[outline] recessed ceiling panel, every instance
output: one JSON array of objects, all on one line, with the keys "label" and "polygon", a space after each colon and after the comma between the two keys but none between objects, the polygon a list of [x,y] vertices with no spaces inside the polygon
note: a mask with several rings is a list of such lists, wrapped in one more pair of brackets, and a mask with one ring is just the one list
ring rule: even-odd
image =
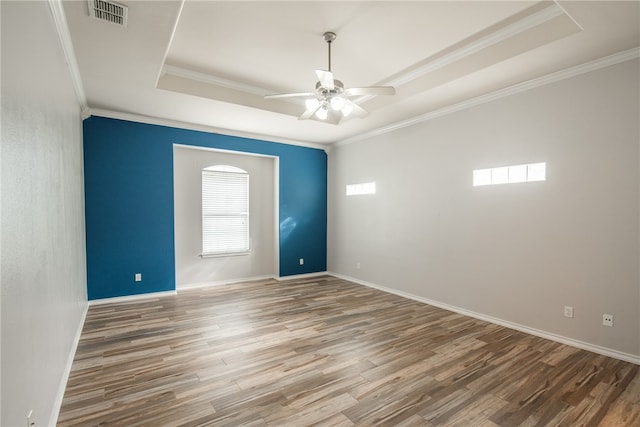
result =
[{"label": "recessed ceiling panel", "polygon": [[[314,69],[328,69],[328,51],[324,38],[298,23],[312,21],[312,17],[324,17],[324,21],[333,21],[324,28],[341,27],[340,33],[331,46],[332,71],[347,87],[383,84],[397,87],[397,96],[359,97],[355,103],[367,103],[367,111],[390,106],[402,100],[558,39],[581,29],[555,2],[542,2],[534,4],[504,2],[494,3],[465,2],[349,3],[215,3],[187,2],[184,7],[158,84],[159,88],[238,104],[297,117],[305,110],[298,99],[263,100],[263,95],[278,92],[314,92],[316,81]],[[383,21],[391,17],[403,21],[404,31],[383,31]],[[354,18],[345,23],[338,23],[339,14],[330,19],[336,7],[340,7]],[[231,26],[227,22],[238,22],[238,16],[245,17],[241,25]],[[266,21],[275,27],[264,27]],[[335,125],[341,121],[327,120]]]},{"label": "recessed ceiling panel", "polygon": [[333,69],[348,86],[370,86],[466,38],[531,6],[534,2],[267,2],[213,2],[187,1],[184,5],[165,63],[270,89],[275,92],[291,92],[305,89],[316,82],[313,70],[327,68],[327,54],[322,35],[325,31],[334,31],[338,36],[333,45]]}]

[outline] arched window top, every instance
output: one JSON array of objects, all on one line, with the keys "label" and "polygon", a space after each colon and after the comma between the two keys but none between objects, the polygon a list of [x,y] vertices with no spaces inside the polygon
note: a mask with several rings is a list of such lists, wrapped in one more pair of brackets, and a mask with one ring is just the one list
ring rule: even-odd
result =
[{"label": "arched window top", "polygon": [[248,174],[248,172],[240,168],[228,165],[213,165],[207,167],[203,169],[204,171],[221,172],[233,173],[244,174]]}]

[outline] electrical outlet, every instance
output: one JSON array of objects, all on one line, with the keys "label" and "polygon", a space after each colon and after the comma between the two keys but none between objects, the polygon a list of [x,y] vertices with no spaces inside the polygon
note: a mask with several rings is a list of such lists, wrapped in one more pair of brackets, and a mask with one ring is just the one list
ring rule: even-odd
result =
[{"label": "electrical outlet", "polygon": [[603,314],[603,317],[602,324],[605,326],[613,327],[614,316],[611,314]]},{"label": "electrical outlet", "polygon": [[142,281],[142,277],[141,273],[136,273],[135,276],[135,281],[138,282]]},{"label": "electrical outlet", "polygon": [[573,318],[574,316],[574,312],[573,307],[569,306],[564,306],[564,316],[568,318]]},{"label": "electrical outlet", "polygon": [[299,260],[299,265],[304,265],[304,260],[305,259],[301,258]]}]

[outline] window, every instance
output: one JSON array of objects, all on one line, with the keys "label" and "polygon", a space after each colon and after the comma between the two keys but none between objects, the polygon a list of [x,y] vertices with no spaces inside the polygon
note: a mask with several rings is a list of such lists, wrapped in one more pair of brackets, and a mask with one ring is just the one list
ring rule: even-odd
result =
[{"label": "window", "polygon": [[538,163],[485,169],[473,170],[473,186],[478,186],[525,182],[542,181],[546,180],[546,162]]},{"label": "window", "polygon": [[235,167],[224,165],[217,165],[202,169],[202,256],[216,256],[245,254],[250,251],[249,226],[249,174],[245,171]]},{"label": "window", "polygon": [[346,185],[346,195],[349,196],[355,195],[374,194],[376,193],[376,182],[370,182],[368,183],[354,184],[350,184]]}]

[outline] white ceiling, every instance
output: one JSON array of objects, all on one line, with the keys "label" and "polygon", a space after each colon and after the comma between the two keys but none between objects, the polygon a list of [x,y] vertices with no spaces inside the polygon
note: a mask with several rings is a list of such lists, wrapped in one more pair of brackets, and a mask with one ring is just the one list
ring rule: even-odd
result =
[{"label": "white ceiling", "polygon": [[[538,1],[386,1],[324,2],[290,1],[121,1],[128,9],[128,25],[124,27],[90,18],[86,1],[64,1],[64,9],[90,113],[101,115],[137,115],[153,120],[272,140],[319,144],[329,144],[388,129],[468,100],[610,55],[640,46],[640,1],[615,2]],[[353,99],[371,113],[365,118],[350,118],[336,125],[316,120],[297,120],[305,108],[299,101],[263,100],[263,94],[313,91],[316,82],[315,69],[327,69],[327,47],[321,35],[328,30],[338,35],[332,46],[332,72],[347,86],[395,85],[397,95]]]}]

